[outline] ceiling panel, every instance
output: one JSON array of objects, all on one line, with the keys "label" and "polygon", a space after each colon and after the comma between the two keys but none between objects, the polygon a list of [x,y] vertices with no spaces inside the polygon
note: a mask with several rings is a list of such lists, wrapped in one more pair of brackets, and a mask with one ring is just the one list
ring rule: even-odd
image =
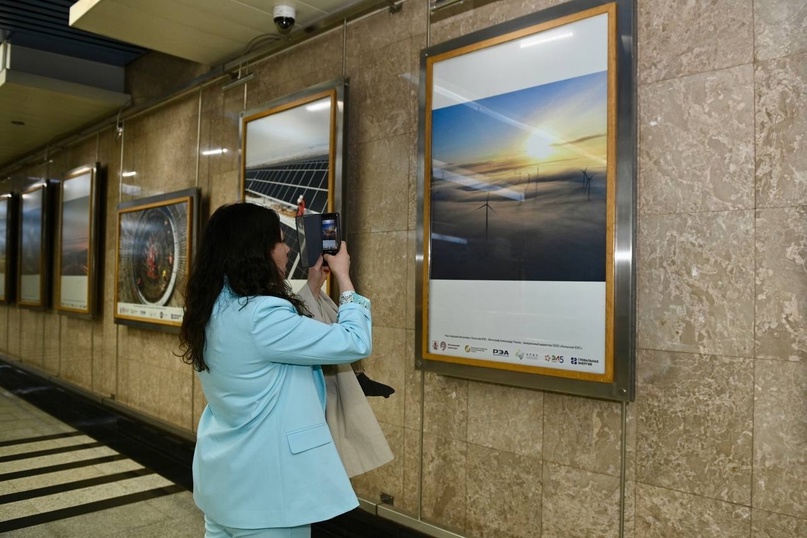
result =
[{"label": "ceiling panel", "polygon": [[69,26],[69,10],[75,0],[0,0],[0,33],[4,39],[13,44],[119,66],[123,66],[146,52],[143,48],[94,34]]},{"label": "ceiling panel", "polygon": [[[123,88],[110,88],[107,68],[114,66],[120,69],[149,50],[154,50],[211,66],[224,65],[248,53],[259,54],[278,50],[366,13],[386,8],[393,12],[403,0],[4,0],[0,0],[0,41],[16,46],[60,55],[59,60],[26,66],[21,62],[9,62],[5,52],[0,51],[0,154],[0,169],[14,167],[16,161],[110,117],[128,106],[129,96],[116,92]],[[273,9],[276,4],[290,5],[296,9],[297,23],[288,35],[281,36],[273,24]],[[94,69],[74,68],[69,59],[97,62]],[[107,93],[97,91],[100,86],[106,86]]]},{"label": "ceiling panel", "polygon": [[129,96],[123,93],[123,67],[146,52],[144,48],[69,27],[69,9],[75,0],[0,0],[0,50],[0,166],[6,166],[55,141],[114,114],[128,103]]},{"label": "ceiling panel", "polygon": [[58,81],[44,77],[5,70],[0,73],[0,163],[11,161],[24,155],[35,148],[45,145],[51,141],[56,133],[67,133],[87,125],[100,118],[112,115],[126,103],[128,95],[75,84]]},{"label": "ceiling panel", "polygon": [[222,64],[243,54],[253,40],[260,37],[284,39],[274,26],[273,7],[279,4],[295,7],[296,23],[289,36],[303,32],[308,27],[314,26],[329,18],[347,12],[354,6],[384,3],[365,0],[311,0],[304,2],[297,0],[176,0],[169,2],[162,0],[79,0],[70,8],[70,24],[74,27],[211,66]]}]

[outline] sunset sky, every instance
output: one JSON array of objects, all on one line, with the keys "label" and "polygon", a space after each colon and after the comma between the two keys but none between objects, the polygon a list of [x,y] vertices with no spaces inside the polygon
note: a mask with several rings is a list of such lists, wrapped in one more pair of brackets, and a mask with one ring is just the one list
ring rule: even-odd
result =
[{"label": "sunset sky", "polygon": [[519,172],[534,174],[538,166],[542,177],[572,170],[604,170],[607,146],[607,73],[603,71],[515,91],[433,111],[432,122],[432,155],[436,167],[460,168],[467,172],[486,175],[491,180],[509,180]]}]

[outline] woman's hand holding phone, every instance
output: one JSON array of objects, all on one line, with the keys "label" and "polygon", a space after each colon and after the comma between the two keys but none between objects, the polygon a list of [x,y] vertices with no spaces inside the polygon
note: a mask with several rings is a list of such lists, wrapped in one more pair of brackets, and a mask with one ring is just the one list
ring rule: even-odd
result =
[{"label": "woman's hand holding phone", "polygon": [[328,265],[338,284],[340,292],[351,291],[355,291],[349,274],[350,264],[350,256],[348,252],[346,241],[341,241],[339,251],[334,255],[325,253],[323,256],[324,260]]}]

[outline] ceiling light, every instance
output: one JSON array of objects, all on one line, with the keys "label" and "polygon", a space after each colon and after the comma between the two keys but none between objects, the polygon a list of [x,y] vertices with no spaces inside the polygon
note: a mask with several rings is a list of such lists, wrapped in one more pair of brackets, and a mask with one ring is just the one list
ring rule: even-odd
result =
[{"label": "ceiling light", "polygon": [[136,171],[126,171],[121,174],[122,177],[132,177],[136,175]]},{"label": "ceiling light", "polygon": [[216,155],[220,155],[228,152],[226,151],[229,151],[225,148],[217,148],[215,149],[208,150],[202,151],[202,153],[201,154],[205,156]]}]

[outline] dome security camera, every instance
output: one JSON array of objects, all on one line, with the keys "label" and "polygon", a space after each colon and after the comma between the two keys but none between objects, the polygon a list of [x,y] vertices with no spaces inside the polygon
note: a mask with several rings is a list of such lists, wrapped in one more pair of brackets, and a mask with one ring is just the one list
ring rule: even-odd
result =
[{"label": "dome security camera", "polygon": [[296,21],[296,12],[294,7],[287,5],[276,5],[273,10],[273,19],[278,32],[282,34],[286,34],[290,32]]}]

